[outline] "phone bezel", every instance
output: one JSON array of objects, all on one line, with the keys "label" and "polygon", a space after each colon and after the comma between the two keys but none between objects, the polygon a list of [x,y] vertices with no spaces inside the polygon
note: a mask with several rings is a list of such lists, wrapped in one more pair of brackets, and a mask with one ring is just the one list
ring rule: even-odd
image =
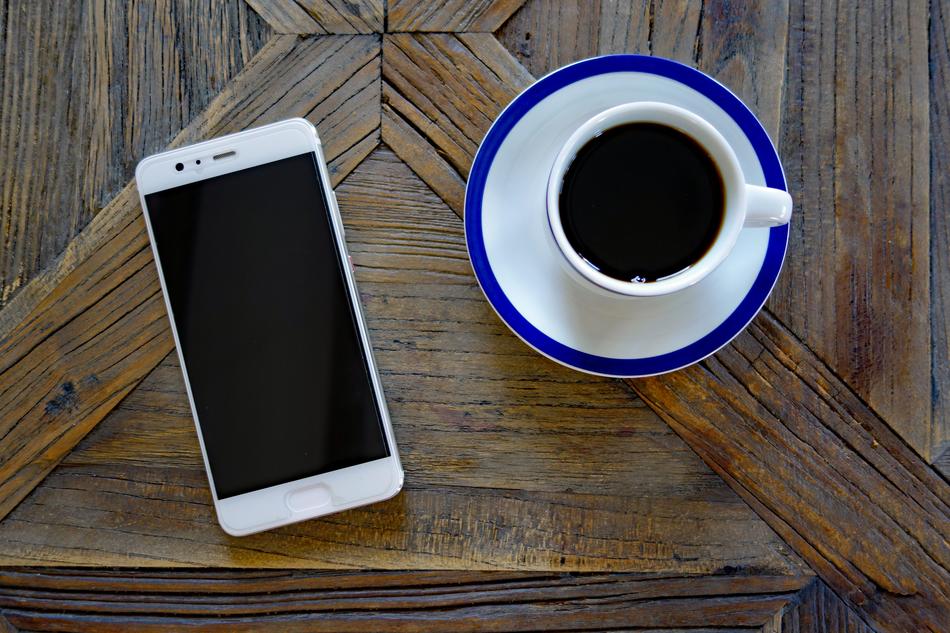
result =
[{"label": "phone bezel", "polygon": [[[290,119],[150,156],[139,162],[136,171],[136,181],[151,246],[175,342],[206,471],[219,523],[228,534],[242,536],[388,499],[400,491],[404,478],[358,292],[345,243],[343,225],[331,184],[319,137],[314,126],[304,119]],[[218,499],[182,351],[145,199],[149,194],[310,152],[314,152],[341,264],[364,351],[389,452],[388,457],[226,498]],[[290,499],[296,495],[297,499],[315,498],[326,503],[315,507],[293,509]],[[213,157],[231,153],[224,158]],[[184,167],[176,170],[178,162]]]}]

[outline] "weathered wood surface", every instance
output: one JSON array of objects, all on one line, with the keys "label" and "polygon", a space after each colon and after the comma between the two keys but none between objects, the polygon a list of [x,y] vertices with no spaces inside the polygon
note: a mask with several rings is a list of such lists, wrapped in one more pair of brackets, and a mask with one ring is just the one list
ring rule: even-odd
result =
[{"label": "weathered wood surface", "polygon": [[[812,577],[634,577],[623,575],[561,575],[436,572],[314,573],[278,571],[237,573],[218,571],[173,574],[133,570],[108,573],[83,570],[45,571],[13,569],[0,572],[0,611],[13,625],[34,630],[108,631],[257,631],[261,629],[287,631],[547,631],[610,630],[718,632],[765,631],[776,633],[809,633],[833,630],[792,626],[796,611],[802,611],[801,596],[812,593]],[[787,615],[789,626],[781,625]]]},{"label": "weathered wood surface", "polygon": [[873,629],[859,617],[857,613],[845,604],[821,581],[815,581],[807,586],[796,595],[795,599],[774,621],[761,629],[762,633],[875,633]]},{"label": "weathered wood surface", "polygon": [[787,2],[735,3],[722,0],[704,2],[696,40],[696,66],[720,81],[741,97],[762,123],[775,143],[781,134],[784,76],[787,57],[789,11]]},{"label": "weathered wood surface", "polygon": [[[98,422],[174,347],[144,225],[136,213],[46,297],[24,323],[0,341],[0,518],[7,515]],[[138,208],[120,201],[120,211]]]},{"label": "weathered wood surface", "polygon": [[490,34],[435,35],[398,34],[385,36],[383,47],[383,139],[460,217],[463,211],[465,180],[479,143],[495,117],[521,90],[530,85],[532,78]]},{"label": "weathered wood surface", "polygon": [[449,0],[442,2],[431,2],[427,0],[388,0],[388,32],[412,31],[417,32],[462,32],[475,33],[496,31],[526,0]]},{"label": "weathered wood surface", "polygon": [[561,66],[590,56],[619,53],[653,54],[692,64],[697,60],[699,25],[703,3],[686,0],[662,0],[640,3],[615,2],[611,0],[592,2],[585,0],[565,0],[561,2],[531,1],[498,31],[498,38],[533,75],[539,77]]},{"label": "weathered wood surface", "polygon": [[845,383],[770,314],[764,312],[734,343],[700,365],[663,377],[628,381],[631,386],[781,535],[838,594],[855,606],[881,631],[945,631],[950,613],[950,485],[916,455]]},{"label": "weathered wood surface", "polygon": [[385,9],[383,0],[247,0],[248,4],[267,22],[276,33],[309,35],[318,34],[356,34],[381,33],[384,29]]},{"label": "weathered wood surface", "polygon": [[935,449],[947,439],[944,428],[932,425],[930,290],[929,189],[927,3],[916,0],[875,3],[839,3],[812,0],[792,3],[789,24],[790,39],[781,151],[797,214],[791,228],[789,253],[769,307],[929,462],[936,458]]},{"label": "weathered wood surface", "polygon": [[931,343],[933,379],[933,441],[931,454],[935,457],[935,466],[950,480],[950,6],[945,2],[935,2],[931,7],[930,52],[931,56],[930,101],[930,119],[931,237]]},{"label": "weathered wood surface", "polygon": [[[5,516],[131,388],[167,355],[173,345],[136,193],[130,184],[82,233],[74,250],[46,274],[38,278],[5,311],[0,350],[0,517]],[[277,36],[209,106],[204,113],[175,137],[173,146],[292,116],[307,116],[329,135],[325,149],[336,182],[379,143],[380,62],[378,36],[336,36],[299,41],[295,36]]]},{"label": "weathered wood surface", "polygon": [[66,9],[56,0],[4,3],[0,47],[0,274],[0,307],[7,303],[23,285],[51,263],[86,224],[131,178],[137,159],[165,147],[257,53],[271,33],[266,24],[240,0],[178,0],[153,6],[130,4],[122,0],[79,4]]},{"label": "weathered wood surface", "polygon": [[[36,97],[84,89],[99,97],[81,112],[110,113],[95,123],[96,166],[120,160],[77,186],[75,179],[50,180],[41,200],[78,200],[72,205],[17,206],[39,191],[56,139],[87,132],[51,126],[34,146],[13,126],[0,147],[30,166],[33,182],[0,165],[0,201],[20,185],[3,238],[25,228],[33,240],[18,258],[48,264],[0,310],[0,346],[17,347],[13,330],[42,343],[10,367],[37,381],[20,386],[37,399],[17,401],[0,374],[8,408],[45,403],[23,428],[9,428],[24,441],[0,444],[0,470],[34,449],[47,456],[15,482],[9,506],[100,418],[107,417],[76,451],[0,525],[5,563],[401,566],[407,557],[421,565],[802,575],[800,563],[628,392],[625,400],[615,383],[579,377],[537,358],[500,326],[474,288],[455,220],[426,184],[458,214],[473,151],[492,118],[531,77],[598,52],[646,52],[681,59],[721,78],[754,108],[780,146],[798,208],[789,261],[770,309],[791,327],[768,344],[727,394],[714,389],[713,368],[748,353],[752,332],[705,365],[711,395],[697,394],[674,426],[828,583],[883,630],[937,630],[946,611],[946,499],[935,476],[883,424],[888,423],[926,459],[947,459],[946,101],[948,11],[945,2],[253,2],[268,25],[236,3],[78,6],[39,21],[43,9],[23,3],[0,6],[0,121],[50,107],[48,118],[65,128],[77,108],[56,110],[62,99]],[[325,140],[341,139],[332,168],[337,183],[384,140],[423,180],[399,172],[388,149],[376,153],[349,193],[348,219],[380,354],[404,428],[396,428],[414,466],[402,504],[303,526],[258,550],[239,548],[215,527],[176,368],[171,358],[106,417],[123,392],[164,355],[156,344],[131,355],[131,312],[62,358],[43,354],[98,327],[92,319],[122,295],[138,300],[153,284],[120,261],[89,262],[110,252],[103,245],[136,244],[134,188],[128,187],[60,255],[58,250],[122,186],[136,160],[192,121],[173,144],[301,113],[318,122]],[[819,584],[757,627],[764,631],[861,630],[854,616]],[[734,424],[778,413],[773,385],[798,386],[779,423],[758,424],[718,445],[684,430],[704,427],[705,407],[742,401],[755,415]],[[127,89],[50,82],[70,59],[62,51],[111,51],[89,67],[90,82],[127,75]],[[211,103],[209,93],[177,97],[189,101],[165,136],[143,124],[163,103],[146,98],[219,86],[247,66]],[[750,459],[796,467],[793,478],[734,474],[716,455],[746,441]],[[117,360],[131,369],[107,376],[107,388],[68,379],[90,359],[102,366]],[[293,34],[466,30],[457,34],[297,38]],[[788,465],[760,438],[779,432],[791,456],[813,457]],[[179,41],[183,61],[168,66],[138,50],[161,51]],[[30,33],[61,33],[62,49],[36,47]],[[208,46],[209,24],[227,24],[227,40]],[[872,528],[874,550],[844,540]],[[147,28],[125,51],[118,34],[130,28]],[[428,213],[406,230],[407,208]],[[400,202],[388,193],[397,185],[413,193]],[[248,63],[270,29],[279,34]],[[827,435],[841,423],[856,435]],[[60,244],[36,259],[37,244]],[[384,545],[359,547],[368,533]],[[156,74],[138,77],[135,68],[152,68]],[[536,476],[553,465],[556,478]]]},{"label": "weathered wood surface", "polygon": [[595,3],[579,0],[569,0],[564,2],[535,1],[528,4],[499,30],[498,38],[533,75],[539,77],[561,66],[590,56],[621,53],[651,54],[674,59],[699,68],[725,83],[751,106],[774,140],[779,130],[789,7],[783,2],[754,3],[692,2],[685,0],[663,0],[639,4],[605,0]]},{"label": "weathered wood surface", "polygon": [[179,565],[416,568],[509,568],[555,570],[622,570],[710,573],[725,570],[797,575],[805,571],[768,528],[648,409],[637,402],[621,382],[578,374],[540,358],[509,335],[484,302],[466,259],[461,220],[388,150],[379,149],[336,189],[407,476],[405,492],[390,502],[246,538],[230,539],[216,524],[177,360],[171,355],[0,526],[0,563],[14,564]]}]

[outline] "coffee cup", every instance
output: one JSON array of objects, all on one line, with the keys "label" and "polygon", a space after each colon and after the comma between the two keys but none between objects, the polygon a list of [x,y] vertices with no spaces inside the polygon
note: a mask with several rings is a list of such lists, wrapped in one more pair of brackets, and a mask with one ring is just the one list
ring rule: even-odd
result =
[{"label": "coffee cup", "polygon": [[614,296],[649,297],[672,294],[689,287],[711,274],[728,256],[744,228],[780,226],[789,222],[793,201],[786,191],[748,183],[733,149],[714,126],[693,112],[668,104],[656,102],[633,102],[606,109],[581,124],[562,146],[549,173],[546,196],[547,216],[550,232],[571,276],[581,283]]}]

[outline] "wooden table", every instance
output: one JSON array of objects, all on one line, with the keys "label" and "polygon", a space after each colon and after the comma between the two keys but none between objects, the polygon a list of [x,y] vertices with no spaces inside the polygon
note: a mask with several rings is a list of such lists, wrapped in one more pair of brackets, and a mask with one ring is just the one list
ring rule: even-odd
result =
[{"label": "wooden table", "polygon": [[[485,0],[432,3],[408,0],[183,0],[133,3],[105,0],[71,4],[11,0],[0,9],[0,630],[258,630],[576,629],[942,632],[950,631],[950,366],[948,362],[950,295],[950,5],[944,0],[750,2]],[[639,52],[680,59],[719,78],[752,106],[779,147],[797,208],[785,268],[765,311],[731,345],[698,366],[663,377],[623,382],[575,373],[534,354],[503,326],[480,293],[466,256],[461,219],[465,179],[478,143],[501,108],[536,77],[575,59],[611,52]],[[310,118],[324,137],[407,475],[405,491],[391,501],[251,537],[231,539],[217,527],[133,183],[134,164],[147,153],[291,116]]]}]

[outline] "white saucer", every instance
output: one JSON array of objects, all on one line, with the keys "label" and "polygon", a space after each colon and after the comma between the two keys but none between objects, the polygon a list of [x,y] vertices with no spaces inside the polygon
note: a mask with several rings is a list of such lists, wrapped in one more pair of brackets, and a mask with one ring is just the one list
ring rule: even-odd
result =
[{"label": "white saucer", "polygon": [[632,101],[662,101],[689,109],[713,124],[732,146],[749,183],[785,189],[786,185],[779,158],[765,130],[748,108],[724,86],[697,70],[670,60],[636,55],[612,55],[580,61],[549,74],[521,93],[497,118],[479,148],[467,184],[465,206],[465,235],[474,271],[484,293],[503,321],[524,341],[539,352],[569,367],[595,374],[625,377],[646,376],[669,372],[702,360],[730,341],[750,322],[764,303],[779,274],[787,246],[788,226],[743,230],[733,253],[709,276],[686,290],[668,296],[645,298],[613,297],[590,290],[569,276],[549,235],[545,207],[546,178],[555,156],[567,137],[584,121],[606,108]]}]

